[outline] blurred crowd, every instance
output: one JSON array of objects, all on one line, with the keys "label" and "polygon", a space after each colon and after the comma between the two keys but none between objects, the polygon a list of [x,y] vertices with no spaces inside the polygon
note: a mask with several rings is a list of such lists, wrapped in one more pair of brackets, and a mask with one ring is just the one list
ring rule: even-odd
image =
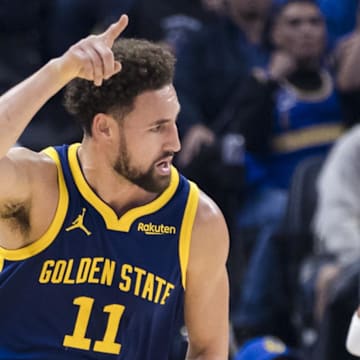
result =
[{"label": "blurred crowd", "polygon": [[[224,213],[231,231],[231,246],[228,264],[231,289],[231,342],[229,346],[232,360],[294,359],[307,360],[355,359],[345,350],[345,337],[352,314],[359,302],[360,205],[360,72],[357,68],[360,58],[359,0],[51,0],[2,0],[0,11],[0,89],[2,93],[86,35],[98,32],[124,13],[129,14],[130,22],[124,36],[144,38],[162,43],[176,54],[177,64],[174,82],[181,106],[178,123],[183,148],[176,158],[176,165],[186,176],[195,181],[218,202]],[[60,92],[43,108],[20,138],[19,144],[38,151],[46,146],[79,141],[81,133],[64,110]],[[179,328],[179,337],[174,339],[172,360],[183,359],[187,331]]]}]

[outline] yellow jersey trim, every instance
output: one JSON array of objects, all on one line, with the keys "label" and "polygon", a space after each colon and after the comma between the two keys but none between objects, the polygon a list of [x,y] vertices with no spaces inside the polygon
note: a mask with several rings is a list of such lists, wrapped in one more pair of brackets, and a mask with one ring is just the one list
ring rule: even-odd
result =
[{"label": "yellow jersey trim", "polygon": [[64,178],[59,156],[56,150],[50,147],[42,151],[56,162],[58,173],[59,199],[54,218],[45,233],[36,241],[22,248],[13,250],[4,249],[0,247],[0,258],[13,261],[17,261],[24,260],[38,254],[44,250],[54,241],[62,226],[65,219],[67,208],[68,210],[69,197]]},{"label": "yellow jersey trim", "polygon": [[324,145],[335,141],[341,136],[344,131],[344,127],[339,124],[323,124],[319,125],[315,125],[300,129],[289,131],[283,134],[275,136],[272,141],[273,150],[279,153],[285,153],[300,150],[308,147]]},{"label": "yellow jersey trim", "polygon": [[81,144],[77,144],[70,145],[68,152],[68,156],[70,167],[76,186],[81,194],[100,214],[104,219],[107,229],[112,230],[127,232],[129,231],[131,226],[136,219],[143,216],[156,212],[168,203],[175,193],[179,183],[179,175],[177,170],[172,165],[171,172],[171,178],[170,183],[166,190],[157,198],[148,204],[131,209],[119,218],[113,209],[95,194],[84,177],[77,156],[77,150]]},{"label": "yellow jersey trim", "polygon": [[179,245],[179,253],[182,281],[183,288],[186,289],[186,280],[187,268],[189,259],[191,239],[193,226],[198,206],[199,198],[199,189],[193,182],[189,182],[190,186],[189,194],[185,210],[180,232]]},{"label": "yellow jersey trim", "polygon": [[0,272],[1,274],[4,264],[4,258],[2,257],[0,257]]}]

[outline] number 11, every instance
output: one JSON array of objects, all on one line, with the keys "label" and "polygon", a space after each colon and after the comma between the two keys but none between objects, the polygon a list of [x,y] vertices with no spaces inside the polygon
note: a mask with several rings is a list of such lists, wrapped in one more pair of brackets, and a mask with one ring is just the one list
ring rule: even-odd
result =
[{"label": "number 11", "polygon": [[[85,350],[90,350],[91,343],[92,339],[86,337],[86,333],[95,299],[88,297],[79,297],[74,299],[73,304],[79,306],[79,309],[72,335],[65,335],[63,342],[63,346]],[[114,342],[119,329],[120,321],[126,307],[118,304],[109,304],[104,307],[103,311],[109,314],[106,329],[102,340],[96,340],[93,347],[93,351],[112,354],[120,354],[121,348],[121,344]]]}]

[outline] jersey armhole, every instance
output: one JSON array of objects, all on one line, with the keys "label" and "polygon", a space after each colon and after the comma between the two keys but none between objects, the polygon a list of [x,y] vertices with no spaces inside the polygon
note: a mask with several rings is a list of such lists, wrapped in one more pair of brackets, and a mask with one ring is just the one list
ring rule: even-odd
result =
[{"label": "jersey armhole", "polygon": [[54,218],[45,233],[37,240],[23,248],[12,250],[5,249],[0,247],[0,272],[3,265],[4,260],[17,261],[21,261],[36,255],[44,250],[54,241],[60,230],[64,222],[67,210],[68,209],[69,197],[60,160],[59,154],[53,147],[49,147],[42,151],[42,152],[46,154],[52,159],[53,159],[57,167],[59,194],[59,198]]},{"label": "jersey armhole", "polygon": [[191,240],[193,226],[198,206],[199,198],[199,189],[196,184],[190,181],[190,188],[182,223],[180,232],[179,245],[179,256],[181,272],[182,284],[185,291],[186,288],[186,276],[189,257]]}]

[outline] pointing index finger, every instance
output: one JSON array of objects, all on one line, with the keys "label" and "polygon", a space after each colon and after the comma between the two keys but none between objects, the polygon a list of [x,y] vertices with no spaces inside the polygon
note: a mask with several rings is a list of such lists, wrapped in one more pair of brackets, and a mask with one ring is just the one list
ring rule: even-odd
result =
[{"label": "pointing index finger", "polygon": [[109,26],[108,28],[102,35],[105,39],[107,45],[111,47],[120,34],[124,31],[128,24],[128,16],[124,14],[123,14],[118,21]]}]

